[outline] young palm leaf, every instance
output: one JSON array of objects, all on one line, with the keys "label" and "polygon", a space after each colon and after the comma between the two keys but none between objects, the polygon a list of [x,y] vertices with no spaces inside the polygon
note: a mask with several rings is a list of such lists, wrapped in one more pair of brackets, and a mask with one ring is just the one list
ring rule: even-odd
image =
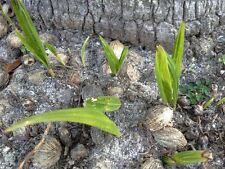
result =
[{"label": "young palm leaf", "polygon": [[35,59],[36,59],[40,62],[48,69],[50,74],[54,77],[54,73],[51,68],[49,64],[49,60],[47,54],[46,54],[44,45],[41,40],[35,27],[27,10],[25,6],[21,0],[10,0],[13,10],[14,11],[18,21],[20,27],[22,31],[22,33],[16,29],[16,33],[27,50],[28,50],[34,55]]},{"label": "young palm leaf", "polygon": [[51,111],[29,117],[18,122],[6,129],[6,132],[12,131],[18,128],[20,128],[29,125],[44,122],[60,122],[58,121],[75,122],[80,123],[96,127],[102,130],[117,136],[121,136],[118,128],[114,122],[107,117],[104,113],[106,111],[114,111],[118,109],[121,105],[121,103],[119,99],[115,97],[103,96],[100,97],[87,99],[85,102],[85,107],[81,108],[65,109]]},{"label": "young palm leaf", "polygon": [[119,55],[119,60],[113,50],[110,46],[106,41],[105,39],[100,36],[99,37],[100,41],[104,50],[105,54],[106,57],[111,70],[113,75],[116,75],[120,70],[128,53],[128,47],[124,47],[122,52],[121,55],[120,57]]}]

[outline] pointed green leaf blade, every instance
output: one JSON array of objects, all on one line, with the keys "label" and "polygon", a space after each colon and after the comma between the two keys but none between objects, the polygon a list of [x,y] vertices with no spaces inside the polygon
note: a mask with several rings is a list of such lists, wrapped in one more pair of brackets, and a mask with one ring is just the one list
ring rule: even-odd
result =
[{"label": "pointed green leaf blade", "polygon": [[177,77],[175,64],[170,56],[168,56],[168,65],[172,81],[173,94],[172,95],[172,105],[170,105],[174,108],[176,108],[176,105],[178,97],[178,77]]},{"label": "pointed green leaf blade", "polygon": [[124,48],[120,57],[119,62],[117,67],[118,73],[121,68],[127,55],[129,50],[128,47],[124,47]]},{"label": "pointed green leaf blade", "polygon": [[155,68],[156,79],[160,92],[160,94],[163,100],[167,105],[167,103],[171,104],[172,102],[172,96],[171,98],[173,91],[172,84],[172,80],[169,69],[168,64],[168,55],[165,51],[162,46],[158,46],[156,50]]},{"label": "pointed green leaf blade", "polygon": [[67,109],[55,110],[50,112],[46,112],[41,114],[35,115],[25,119],[19,121],[8,128],[7,127],[6,132],[12,131],[18,128],[20,128],[29,125],[44,122],[57,122],[61,121],[70,122],[75,122],[84,124],[96,127],[104,131],[112,134],[116,136],[120,136],[120,132],[118,128],[114,122],[112,121],[100,110],[87,107],[88,108],[81,108]]},{"label": "pointed green leaf blade", "polygon": [[85,40],[82,46],[81,51],[81,60],[84,67],[85,65],[85,51],[89,41],[90,37],[89,35]]},{"label": "pointed green leaf blade", "polygon": [[84,106],[87,107],[91,107],[96,109],[101,110],[104,112],[110,112],[115,111],[119,109],[121,105],[121,103],[120,99],[115,96],[100,96],[96,98],[90,98],[86,100],[85,99]]},{"label": "pointed green leaf blade", "polygon": [[105,39],[100,36],[99,37],[100,41],[104,50],[105,54],[106,57],[111,70],[114,75],[116,75],[118,71],[117,68],[118,63],[119,61],[114,53],[113,49],[108,44],[105,40]]},{"label": "pointed green leaf blade", "polygon": [[14,11],[18,21],[21,29],[22,29],[24,37],[25,37],[26,43],[24,45],[26,48],[28,43],[29,45],[30,50],[32,48],[31,52],[35,51],[36,52],[32,53],[36,58],[40,58],[36,60],[41,60],[41,62],[44,66],[48,68],[49,66],[49,62],[46,52],[45,54],[45,49],[43,45],[36,29],[34,26],[29,14],[25,6],[21,0],[13,0],[9,1],[11,2],[13,10]]},{"label": "pointed green leaf blade", "polygon": [[180,26],[176,39],[173,51],[173,55],[172,59],[173,59],[176,66],[176,73],[178,78],[180,78],[181,70],[182,72],[182,63],[184,47],[185,31],[185,23],[183,22],[181,22]]}]

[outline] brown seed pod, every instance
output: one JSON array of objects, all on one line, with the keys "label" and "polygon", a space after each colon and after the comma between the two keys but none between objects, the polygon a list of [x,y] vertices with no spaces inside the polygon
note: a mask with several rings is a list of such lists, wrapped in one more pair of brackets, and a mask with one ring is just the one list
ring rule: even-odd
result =
[{"label": "brown seed pod", "polygon": [[141,169],[163,169],[163,167],[161,161],[158,159],[156,159],[152,157],[151,157],[145,161],[141,166]]},{"label": "brown seed pod", "polygon": [[181,148],[185,146],[186,146],[187,142],[186,138],[184,136],[178,129],[170,127],[168,127],[161,130],[159,130],[153,133],[155,139],[157,143],[164,147],[172,149]]},{"label": "brown seed pod", "polygon": [[148,111],[145,118],[145,126],[151,131],[156,131],[161,129],[165,127],[166,126],[170,126],[172,125],[173,111],[172,109],[166,106],[162,105],[158,105],[148,110]]},{"label": "brown seed pod", "polygon": [[33,161],[34,165],[42,169],[51,167],[52,166],[56,164],[60,158],[62,150],[62,148],[59,142],[58,142],[56,138],[50,136],[46,136],[46,138],[44,142],[41,146],[36,152],[33,158]]},{"label": "brown seed pod", "polygon": [[124,46],[119,40],[115,40],[110,43],[110,47],[113,49],[114,53],[119,60],[120,58],[120,57],[124,48]]}]

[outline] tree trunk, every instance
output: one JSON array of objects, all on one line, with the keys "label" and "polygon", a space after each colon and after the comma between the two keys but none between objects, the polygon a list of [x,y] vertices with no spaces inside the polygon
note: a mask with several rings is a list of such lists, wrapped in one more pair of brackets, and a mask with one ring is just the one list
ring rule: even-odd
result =
[{"label": "tree trunk", "polygon": [[168,49],[172,48],[176,32],[180,22],[183,19],[186,23],[186,37],[195,36],[198,38],[201,36],[210,35],[217,27],[225,25],[225,0],[25,0],[34,18],[38,19],[39,23],[49,28],[55,27],[61,29],[76,29],[92,33],[101,33],[104,37],[108,37],[114,39],[118,39],[124,42],[128,42],[148,47],[149,48],[154,49],[157,44],[160,43]]}]

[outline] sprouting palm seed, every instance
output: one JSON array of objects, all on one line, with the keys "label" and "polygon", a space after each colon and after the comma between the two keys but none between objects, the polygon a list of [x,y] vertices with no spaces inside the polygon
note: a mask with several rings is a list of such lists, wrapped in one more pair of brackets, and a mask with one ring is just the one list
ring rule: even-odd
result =
[{"label": "sprouting palm seed", "polygon": [[194,164],[198,163],[207,162],[207,161],[212,159],[212,153],[206,150],[199,150],[195,151],[187,151],[176,153],[172,155],[164,155],[162,159],[162,160],[164,164],[169,166],[180,165],[185,165]]},{"label": "sprouting palm seed", "polygon": [[104,50],[105,54],[106,57],[111,70],[112,74],[115,75],[119,72],[121,68],[128,53],[128,47],[124,47],[120,57],[118,59],[117,57],[113,50],[103,37],[99,36],[100,41]]},{"label": "sprouting palm seed", "polygon": [[70,122],[75,122],[84,124],[96,127],[104,131],[112,134],[116,136],[120,136],[121,135],[119,130],[115,123],[107,117],[104,113],[107,112],[111,112],[119,109],[121,105],[121,104],[120,100],[116,97],[112,96],[99,96],[101,97],[87,99],[84,103],[84,107],[80,108],[61,109],[43,113],[42,114],[34,115],[30,117],[23,119],[17,122],[5,130],[7,132],[13,131],[14,130],[25,126],[43,122],[57,122],[61,121]]},{"label": "sprouting palm seed", "polygon": [[178,95],[178,84],[182,69],[182,63],[184,46],[185,30],[185,25],[183,21],[180,26],[179,30],[174,46],[173,53],[172,57],[169,56],[162,46],[157,46],[156,52],[155,67],[155,71],[157,84],[160,92],[160,95],[164,103],[168,104],[174,108],[176,108],[177,101]]}]

